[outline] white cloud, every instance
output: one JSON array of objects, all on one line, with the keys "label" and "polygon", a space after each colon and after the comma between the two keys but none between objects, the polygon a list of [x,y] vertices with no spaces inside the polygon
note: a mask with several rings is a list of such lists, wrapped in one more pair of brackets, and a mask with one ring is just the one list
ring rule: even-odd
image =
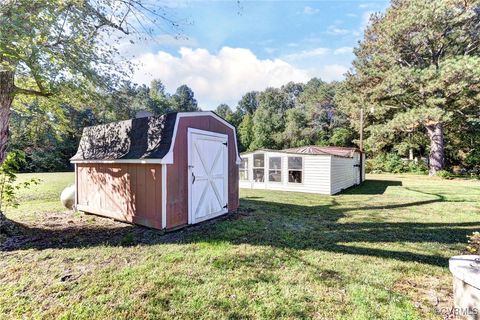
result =
[{"label": "white cloud", "polygon": [[267,47],[266,48],[265,46],[264,51],[270,54],[272,54],[277,51],[277,48]]},{"label": "white cloud", "polygon": [[347,16],[350,17],[357,17],[357,14],[353,13],[348,13]]},{"label": "white cloud", "polygon": [[304,41],[312,43],[320,42],[324,39],[323,38],[314,36],[310,36],[306,38],[305,37]]},{"label": "white cloud", "polygon": [[344,75],[348,70],[348,67],[338,64],[331,64],[323,67],[319,70],[318,71],[319,76],[324,80],[327,81],[339,80],[343,79]]},{"label": "white cloud", "polygon": [[325,55],[330,52],[330,49],[321,47],[309,50],[303,50],[299,52],[286,55],[283,58],[288,61],[306,59],[304,58],[309,58],[321,56]]},{"label": "white cloud", "polygon": [[[118,42],[118,47],[119,51],[122,56],[131,58],[139,56],[143,54],[152,51],[153,46],[170,47],[168,48],[180,47],[184,46],[193,47],[197,46],[197,42],[196,39],[189,37],[178,37],[168,34],[162,34],[152,37],[148,37],[140,38],[135,35],[124,37]],[[111,44],[117,44],[113,41],[116,39],[112,37]]]},{"label": "white cloud", "polygon": [[346,47],[340,47],[334,50],[334,55],[339,55],[352,53],[353,49],[354,48],[350,47],[344,46]]},{"label": "white cloud", "polygon": [[350,30],[338,27],[334,25],[330,25],[327,29],[326,33],[334,35],[344,35],[350,33]]},{"label": "white cloud", "polygon": [[[234,107],[243,94],[252,90],[262,90],[269,86],[278,87],[290,81],[301,82],[308,81],[313,75],[306,70],[300,69],[281,59],[258,59],[249,49],[224,47],[215,55],[204,49],[193,49],[182,47],[179,51],[180,57],[174,56],[166,52],[160,51],[156,54],[149,53],[141,55],[135,62],[139,63],[140,67],[134,75],[134,81],[141,83],[148,83],[155,78],[162,80],[169,92],[173,92],[179,85],[186,84],[193,89],[201,107],[205,109],[213,109],[220,103],[225,102]],[[337,76],[338,68],[334,66],[327,66],[318,72],[324,72],[327,80]],[[318,48],[318,54],[326,48]]]},{"label": "white cloud", "polygon": [[360,8],[366,8],[371,7],[374,5],[371,3],[362,3],[357,6]]},{"label": "white cloud", "polygon": [[308,14],[309,15],[318,13],[320,10],[316,8],[313,8],[309,6],[305,6],[303,12],[304,14]]}]

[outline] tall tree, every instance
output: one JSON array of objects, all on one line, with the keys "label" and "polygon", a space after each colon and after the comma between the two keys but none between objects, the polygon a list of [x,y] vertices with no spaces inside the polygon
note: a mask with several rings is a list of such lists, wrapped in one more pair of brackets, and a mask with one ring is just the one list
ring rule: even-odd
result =
[{"label": "tall tree", "polygon": [[[119,59],[118,43],[127,36],[140,35],[139,30],[154,30],[153,25],[175,27],[176,23],[171,20],[165,15],[165,11],[158,11],[139,0],[127,0],[123,1],[111,0],[82,1],[72,0],[5,0],[0,2],[0,165],[4,161],[9,140],[11,107],[15,100],[23,96],[33,96],[47,98],[66,98],[61,100],[91,101],[100,92],[115,90],[120,78],[126,78],[131,72],[131,64],[121,63],[126,59]],[[0,211],[0,229],[10,223]],[[58,112],[55,108],[63,104],[59,103],[51,109]],[[97,103],[101,103],[104,99],[97,99]]]},{"label": "tall tree", "polygon": [[311,136],[311,131],[308,125],[307,115],[302,109],[298,108],[291,108],[286,111],[285,129],[283,133],[283,138],[285,147],[298,147],[310,144],[312,143]]},{"label": "tall tree", "polygon": [[375,110],[367,115],[366,119],[368,127],[370,145],[380,143],[386,146],[401,133],[424,130],[430,142],[429,168],[431,176],[445,167],[445,132],[451,129],[454,123],[467,121],[473,117],[478,117],[480,97],[480,4],[478,0],[393,0],[385,14],[375,14],[371,19],[363,40],[355,51],[354,71],[346,79],[344,95],[338,99],[341,105],[358,118],[360,108]]},{"label": "tall tree", "polygon": [[254,137],[253,130],[253,122],[252,115],[251,115],[247,113],[243,118],[237,130],[241,147],[241,149],[246,150],[252,150],[252,142]]},{"label": "tall tree", "polygon": [[296,105],[297,101],[303,92],[305,88],[305,84],[301,83],[296,83],[292,81],[286,84],[281,86],[281,91],[285,92],[288,96],[289,102],[290,100],[291,105]]},{"label": "tall tree", "polygon": [[215,109],[215,113],[219,115],[221,117],[227,120],[231,117],[233,113],[230,107],[226,104],[221,104]]},{"label": "tall tree", "polygon": [[166,89],[163,83],[159,79],[155,79],[151,81],[149,95],[151,102],[151,111],[156,114],[163,114],[169,112],[171,109],[170,97],[168,93],[166,93]]},{"label": "tall tree", "polygon": [[70,94],[74,91],[79,92],[79,96],[95,95],[99,89],[110,89],[116,86],[118,79],[127,75],[129,65],[122,64],[118,58],[117,44],[126,36],[141,33],[137,30],[149,30],[153,29],[149,21],[158,26],[163,25],[175,28],[176,24],[165,15],[165,11],[156,10],[141,0],[128,0],[124,1],[110,0],[85,1],[67,0],[3,0],[0,5],[0,164],[4,160],[9,136],[9,123],[12,103],[17,95],[31,95],[45,97],[51,97],[63,92]]},{"label": "tall tree", "polygon": [[337,86],[337,82],[327,83],[317,78],[313,78],[304,85],[303,89],[296,102],[296,107],[301,109],[305,115],[306,122],[304,130],[302,132],[302,141],[309,144],[326,145],[330,144],[329,140],[333,134],[335,128],[348,126],[348,121],[346,115],[339,111],[335,104],[334,100]]},{"label": "tall tree", "polygon": [[258,107],[254,113],[253,122],[253,128],[254,138],[250,146],[250,147],[255,149],[260,148],[281,148],[285,145],[282,136],[285,126],[285,114],[288,109],[293,107],[292,103],[287,93],[279,89],[272,88],[268,88],[258,96]]},{"label": "tall tree", "polygon": [[194,93],[187,85],[183,85],[178,87],[174,95],[172,95],[170,102],[173,110],[179,112],[184,112],[199,111],[200,109],[198,106],[197,101],[194,97]]},{"label": "tall tree", "polygon": [[241,114],[242,116],[246,114],[253,115],[256,110],[258,107],[258,96],[259,92],[255,91],[251,91],[243,95],[241,99],[238,103],[237,109]]}]

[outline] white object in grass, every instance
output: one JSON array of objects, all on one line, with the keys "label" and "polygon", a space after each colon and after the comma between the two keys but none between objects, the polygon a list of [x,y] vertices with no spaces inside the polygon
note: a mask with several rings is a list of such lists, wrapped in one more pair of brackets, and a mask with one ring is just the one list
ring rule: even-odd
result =
[{"label": "white object in grass", "polygon": [[72,185],[68,187],[67,187],[63,190],[61,194],[60,199],[63,205],[68,209],[73,209],[73,208],[75,201],[75,187],[76,186]]},{"label": "white object in grass", "polygon": [[468,319],[479,319],[480,293],[480,255],[462,255],[460,256],[456,256],[449,259],[449,268],[454,278],[454,304],[456,309],[460,311],[462,316],[463,314]]}]

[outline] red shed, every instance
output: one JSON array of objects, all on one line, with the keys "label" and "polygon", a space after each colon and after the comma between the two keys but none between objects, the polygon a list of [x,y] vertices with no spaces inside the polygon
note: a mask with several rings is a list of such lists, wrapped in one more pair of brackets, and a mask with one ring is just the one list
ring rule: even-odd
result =
[{"label": "red shed", "polygon": [[158,229],[172,229],[189,224],[193,224],[219,216],[238,208],[239,203],[238,184],[238,166],[240,162],[237,146],[235,128],[213,112],[185,112],[140,118],[84,128],[78,151],[70,161],[75,164],[76,209]]}]

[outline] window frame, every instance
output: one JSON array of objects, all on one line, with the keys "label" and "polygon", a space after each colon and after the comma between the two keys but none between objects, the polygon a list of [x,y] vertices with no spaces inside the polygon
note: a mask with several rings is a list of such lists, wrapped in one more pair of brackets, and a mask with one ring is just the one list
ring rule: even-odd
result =
[{"label": "window frame", "polygon": [[[287,183],[290,184],[295,185],[299,185],[304,184],[304,158],[303,156],[295,155],[288,155],[287,158]],[[301,160],[301,169],[290,169],[289,166],[289,158],[300,158]],[[290,182],[290,178],[289,180],[290,175],[290,171],[300,171],[301,173],[301,182]]]},{"label": "window frame", "polygon": [[[275,155],[277,156],[268,156],[268,183],[277,183],[282,184],[283,182],[283,157],[279,155]],[[270,166],[270,159],[272,159],[273,158],[278,158],[280,161],[280,169],[272,169]],[[270,178],[270,172],[273,171],[279,171],[280,173],[280,181],[271,181]]]},{"label": "window frame", "polygon": [[[252,157],[252,178],[253,182],[258,183],[265,183],[265,175],[266,167],[265,163],[266,155],[265,153],[254,153]],[[262,155],[263,157],[263,167],[256,167],[255,164],[255,156],[258,155]],[[256,170],[263,170],[263,181],[256,181],[255,169]]]},{"label": "window frame", "polygon": [[[241,163],[240,162],[239,169],[239,180],[242,181],[249,181],[249,172],[248,168],[249,158],[247,157],[243,157],[245,158],[241,158],[241,162],[244,161],[245,161],[245,166],[242,170],[241,165]],[[242,179],[240,174],[242,171],[245,175],[245,179]]]}]

